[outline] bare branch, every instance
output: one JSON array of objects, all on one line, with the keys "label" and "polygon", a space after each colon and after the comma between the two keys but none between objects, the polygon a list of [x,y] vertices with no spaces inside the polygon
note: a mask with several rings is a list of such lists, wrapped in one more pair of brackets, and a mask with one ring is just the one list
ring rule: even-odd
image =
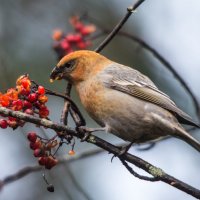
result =
[{"label": "bare branch", "polygon": [[137,178],[141,179],[142,180],[153,182],[159,181],[160,180],[156,177],[149,177],[141,175],[134,171],[128,164],[125,160],[119,157],[119,158],[122,163],[127,169],[131,174]]},{"label": "bare branch", "polygon": [[134,5],[127,8],[127,12],[126,14],[113,29],[110,33],[104,40],[95,50],[96,52],[100,52],[114,37],[119,31],[131,15],[145,0],[138,0]]}]

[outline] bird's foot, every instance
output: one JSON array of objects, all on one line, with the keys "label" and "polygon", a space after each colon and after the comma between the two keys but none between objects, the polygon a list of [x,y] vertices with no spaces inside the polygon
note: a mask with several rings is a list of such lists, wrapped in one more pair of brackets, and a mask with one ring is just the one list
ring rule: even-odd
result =
[{"label": "bird's foot", "polygon": [[121,148],[119,154],[118,152],[118,157],[122,156],[128,152],[131,147],[134,143],[135,142],[131,142],[127,145],[126,145],[119,147]]},{"label": "bird's foot", "polygon": [[120,148],[120,152],[118,154],[114,154],[111,159],[111,163],[115,157],[121,157],[126,154],[131,147],[134,143],[135,142],[131,142],[127,145],[125,145],[118,147]]},{"label": "bird's foot", "polygon": [[81,127],[77,127],[77,130],[81,132],[84,136],[81,138],[81,142],[83,142],[87,140],[91,134],[92,132],[101,131],[105,131],[106,130],[105,127],[101,128],[103,127],[97,128],[90,128],[83,126],[79,126]]}]

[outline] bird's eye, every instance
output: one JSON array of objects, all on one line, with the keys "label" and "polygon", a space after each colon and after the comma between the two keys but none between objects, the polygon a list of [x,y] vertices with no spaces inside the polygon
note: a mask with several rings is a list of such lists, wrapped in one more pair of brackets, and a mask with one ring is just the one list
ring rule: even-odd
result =
[{"label": "bird's eye", "polygon": [[69,69],[73,69],[73,68],[75,64],[75,60],[72,60],[68,62],[63,65],[62,64],[62,68]]}]

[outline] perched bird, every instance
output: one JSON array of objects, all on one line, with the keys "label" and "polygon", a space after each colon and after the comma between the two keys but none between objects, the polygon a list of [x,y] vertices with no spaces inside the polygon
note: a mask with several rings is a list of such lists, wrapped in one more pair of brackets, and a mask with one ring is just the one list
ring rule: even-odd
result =
[{"label": "perched bird", "polygon": [[200,126],[192,120],[192,118],[176,106],[169,96],[159,90],[149,78],[138,71],[127,66],[114,62],[103,56],[95,52],[86,50],[82,50],[73,52],[62,58],[52,72],[50,76],[51,81],[55,80],[66,79],[74,85],[82,103],[88,113],[100,126],[105,128],[105,130],[123,139],[132,143],[142,143],[146,142],[170,135],[181,139],[193,146],[196,150],[200,151],[200,143],[188,133],[184,129],[180,124],[181,123],[194,126],[200,128]]}]

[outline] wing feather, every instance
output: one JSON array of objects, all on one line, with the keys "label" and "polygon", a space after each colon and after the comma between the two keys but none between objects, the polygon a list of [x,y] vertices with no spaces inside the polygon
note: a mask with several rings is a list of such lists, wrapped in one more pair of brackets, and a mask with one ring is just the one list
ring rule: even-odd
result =
[{"label": "wing feather", "polygon": [[[144,101],[147,101],[157,105],[169,111],[176,116],[179,121],[183,123],[199,127],[192,119],[190,116],[177,107],[175,103],[171,100],[169,96],[159,90],[149,78],[142,74],[138,71],[133,69],[116,63],[117,64],[111,64],[110,68],[105,69],[104,74],[110,75],[108,79],[108,77],[104,80],[105,85],[108,87],[125,93],[138,98]],[[119,71],[119,73],[116,72]]]}]

